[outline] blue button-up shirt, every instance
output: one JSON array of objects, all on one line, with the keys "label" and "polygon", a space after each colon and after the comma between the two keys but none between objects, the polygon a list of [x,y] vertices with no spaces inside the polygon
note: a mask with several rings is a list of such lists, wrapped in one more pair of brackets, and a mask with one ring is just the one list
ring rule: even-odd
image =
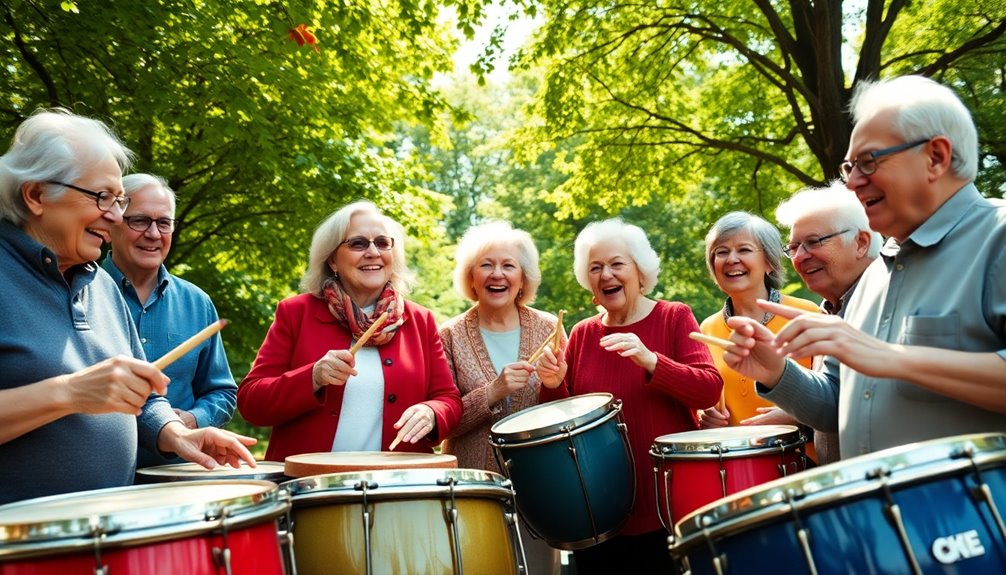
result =
[{"label": "blue button-up shirt", "polygon": [[[137,330],[145,354],[153,362],[199,331],[218,320],[218,314],[209,296],[202,290],[190,282],[172,275],[162,265],[158,273],[158,283],[144,304],[140,303],[134,286],[115,265],[110,253],[101,265],[112,277],[124,296]],[[164,369],[170,380],[166,396],[172,407],[192,413],[199,427],[226,425],[232,417],[236,403],[237,386],[229,368],[221,337],[218,333]],[[173,462],[181,459],[166,460],[158,454],[141,449],[138,465],[144,467]]]}]

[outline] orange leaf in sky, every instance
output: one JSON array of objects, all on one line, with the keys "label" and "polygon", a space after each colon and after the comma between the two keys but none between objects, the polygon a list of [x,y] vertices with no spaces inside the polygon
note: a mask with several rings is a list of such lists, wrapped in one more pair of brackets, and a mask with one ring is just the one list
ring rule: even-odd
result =
[{"label": "orange leaf in sky", "polygon": [[316,44],[317,43],[317,39],[307,27],[307,25],[303,23],[289,30],[289,35],[290,39],[296,42],[299,47],[307,44],[311,46],[315,51],[320,53],[320,51]]}]

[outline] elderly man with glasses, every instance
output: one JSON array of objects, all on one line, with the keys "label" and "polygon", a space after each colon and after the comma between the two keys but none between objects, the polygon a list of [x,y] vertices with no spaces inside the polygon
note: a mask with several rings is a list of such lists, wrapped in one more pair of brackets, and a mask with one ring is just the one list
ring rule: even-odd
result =
[{"label": "elderly man with glasses", "polygon": [[[112,277],[124,297],[138,332],[146,356],[152,360],[160,357],[202,329],[218,320],[218,314],[209,296],[197,286],[168,272],[163,263],[170,252],[175,222],[175,194],[164,179],[148,174],[132,174],[122,178],[124,196],[129,202],[120,224],[110,228],[112,251],[101,265]],[[230,421],[236,405],[237,385],[230,371],[221,337],[218,333],[166,368],[164,372],[171,380],[166,396],[174,411],[189,429],[211,426],[221,427]],[[143,467],[181,462],[180,458],[166,458],[154,450],[140,449],[136,466]]]},{"label": "elderly man with glasses", "polygon": [[[1003,202],[982,198],[974,184],[978,162],[977,132],[969,111],[951,90],[927,78],[910,76],[860,84],[851,105],[855,122],[847,158],[840,170],[847,187],[864,207],[871,228],[889,237],[878,258],[864,272],[855,292],[843,307],[845,316],[807,314],[766,302],[765,310],[795,318],[775,336],[756,323],[732,317],[734,346],[724,355],[731,367],[758,380],[760,393],[818,429],[839,429],[842,459],[916,441],[969,433],[1000,432],[1006,427],[1006,213]],[[821,354],[834,358],[820,374],[807,371],[789,359]],[[816,245],[806,239],[792,250],[799,255]],[[817,231],[823,235],[839,232],[843,227]]]}]

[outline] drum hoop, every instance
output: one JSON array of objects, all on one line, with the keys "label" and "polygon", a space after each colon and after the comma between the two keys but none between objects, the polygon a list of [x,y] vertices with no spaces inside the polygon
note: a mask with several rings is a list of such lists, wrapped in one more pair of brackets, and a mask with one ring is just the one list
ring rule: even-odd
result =
[{"label": "drum hoop", "polygon": [[[892,488],[901,488],[951,476],[962,475],[973,469],[972,459],[952,457],[949,451],[944,459],[916,460],[893,466],[885,465],[892,457],[911,455],[912,448],[927,447],[927,441],[889,449],[805,471],[791,478],[780,478],[733,494],[724,499],[705,505],[683,517],[675,526],[676,537],[671,549],[672,554],[682,555],[708,539],[745,531],[795,512],[802,512],[844,501],[858,500],[882,490],[885,483]],[[973,447],[999,447],[1006,450],[1006,435],[989,434],[949,438],[971,443]],[[993,452],[981,451],[974,454],[974,464],[983,470],[1006,462],[1006,451]],[[866,475],[877,468],[890,472],[884,482]],[[945,447],[964,446],[957,443],[942,442],[928,447]],[[851,477],[858,472],[860,477]]]},{"label": "drum hoop", "polygon": [[562,436],[567,428],[571,428],[574,434],[595,427],[591,423],[603,418],[621,410],[621,400],[617,400],[610,393],[590,393],[571,397],[575,398],[592,396],[601,397],[607,396],[608,401],[587,412],[576,417],[537,428],[513,432],[503,433],[495,430],[503,423],[526,414],[528,410],[539,409],[571,399],[567,398],[540,404],[504,418],[494,424],[490,430],[490,444],[494,445],[540,439],[538,444],[552,441],[555,436]]},{"label": "drum hoop", "polygon": [[[169,507],[136,508],[129,511],[42,522],[0,525],[0,560],[18,559],[44,555],[67,553],[96,547],[90,526],[99,524],[104,532],[100,548],[132,547],[152,542],[177,540],[204,533],[218,532],[224,525],[229,530],[258,524],[286,513],[290,508],[289,496],[280,492],[275,483],[256,480],[244,480],[240,484],[259,484],[266,489],[260,493],[232,497],[206,503],[170,506],[178,516],[163,512]],[[46,501],[67,499],[88,494],[104,494],[171,488],[177,488],[178,484],[167,483],[86,491],[27,500],[7,507],[24,504],[35,506]],[[193,481],[184,483],[186,487],[198,488],[199,484],[220,485],[221,481]],[[225,507],[230,515],[225,519],[220,519],[219,513]],[[161,513],[149,513],[159,509]]]},{"label": "drum hoop", "polygon": [[778,433],[756,437],[735,437],[727,440],[713,441],[675,441],[679,436],[687,435],[691,432],[664,435],[655,439],[651,447],[651,454],[658,456],[673,456],[677,457],[686,456],[719,457],[720,452],[725,455],[739,451],[753,451],[764,450],[773,451],[780,446],[788,446],[807,441],[798,427],[789,425],[778,426],[760,426],[777,428]]},{"label": "drum hoop", "polygon": [[273,478],[285,478],[284,471],[284,463],[269,461],[257,461],[257,468],[243,466],[240,470],[235,469],[233,473],[229,472],[225,474],[214,475],[212,471],[195,469],[191,473],[179,472],[179,468],[190,464],[172,464],[142,468],[135,470],[137,475],[149,480],[161,480],[165,482],[205,480],[216,480],[220,481],[235,480],[262,480],[276,482]]},{"label": "drum hoop", "polygon": [[[497,450],[504,449],[530,448],[563,440],[566,436],[566,431],[560,427],[554,434],[526,440],[509,442],[501,437],[498,441],[491,437],[488,443]],[[617,418],[620,423],[622,420],[621,407],[621,403],[617,401],[611,406],[610,411],[599,418],[587,422],[585,425],[579,426],[569,430],[569,436],[575,436],[583,434],[607,423],[613,418]]]},{"label": "drum hoop", "polygon": [[708,446],[706,451],[675,451],[673,446],[653,444],[649,452],[654,459],[671,461],[682,460],[710,460],[744,458],[759,456],[766,456],[789,452],[795,452],[797,448],[806,445],[806,440],[799,432],[795,432],[796,437],[789,437],[789,433],[784,441],[779,435],[771,439],[784,442],[757,446],[728,447],[721,452],[714,451],[717,445]]},{"label": "drum hoop", "polygon": [[411,468],[396,470],[380,470],[336,473],[312,476],[289,481],[280,485],[280,489],[290,495],[295,508],[303,504],[322,504],[343,499],[357,500],[362,492],[355,486],[364,480],[375,486],[368,488],[367,496],[376,500],[397,499],[413,499],[417,494],[425,497],[450,495],[451,488],[442,482],[447,479],[456,479],[453,490],[456,497],[487,497],[511,500],[513,493],[510,481],[495,472],[471,469]]}]

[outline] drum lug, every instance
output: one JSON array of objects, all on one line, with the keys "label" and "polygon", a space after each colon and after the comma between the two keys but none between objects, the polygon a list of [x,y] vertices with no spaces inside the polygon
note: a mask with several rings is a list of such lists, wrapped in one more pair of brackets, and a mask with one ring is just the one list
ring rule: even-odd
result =
[{"label": "drum lug", "polygon": [[976,485],[971,490],[973,498],[977,501],[982,501],[987,505],[1000,532],[1001,537],[1006,541],[1006,525],[993,497],[990,489],[987,483],[983,480],[980,468],[974,457],[974,451],[972,447],[967,447],[952,456],[953,458],[967,457],[971,464],[975,475]]},{"label": "drum lug", "polygon": [[714,449],[714,451],[718,456],[719,472],[721,488],[721,497],[727,497],[726,474],[727,474],[723,457],[724,451],[721,446],[717,445]]},{"label": "drum lug", "polygon": [[362,481],[354,485],[354,489],[362,492],[362,518],[364,531],[366,575],[373,575],[371,530],[373,523],[373,518],[370,512],[370,505],[367,499],[368,489],[377,489],[378,485],[373,482]]},{"label": "drum lug", "polygon": [[899,505],[894,500],[887,478],[889,472],[881,467],[879,467],[866,474],[866,478],[878,480],[886,501],[885,513],[890,521],[894,526],[906,556],[912,568],[912,572],[918,575],[922,573],[921,569],[907,535]]},{"label": "drum lug", "polygon": [[462,552],[460,541],[458,519],[458,510],[456,505],[455,492],[455,488],[456,480],[452,476],[451,478],[436,481],[439,486],[448,486],[450,496],[449,505],[444,511],[447,524],[453,539],[454,547],[454,569],[455,575],[463,575],[464,571],[463,567]]},{"label": "drum lug", "polygon": [[[663,471],[663,482],[660,481],[660,467],[654,466],[654,478],[655,500],[657,504],[658,518],[665,529],[673,536],[673,518],[671,506],[671,496],[670,487],[672,470],[668,468],[667,470]],[[661,483],[663,483],[663,489],[665,497],[666,507],[666,520],[665,522],[664,513],[665,509],[661,509],[660,502],[661,501],[660,494]]]},{"label": "drum lug", "polygon": [[702,532],[704,538],[707,544],[712,560],[713,567],[717,575],[724,575],[728,567],[727,558],[726,554],[719,554],[716,548],[712,538],[708,530],[708,518],[702,518],[703,523]]},{"label": "drum lug", "polygon": [[785,498],[791,512],[796,530],[796,534],[802,550],[810,575],[817,575],[818,573],[809,541],[810,539],[810,533],[808,529],[803,526],[795,500],[795,494],[791,489],[787,489],[784,493]]},{"label": "drum lug", "polygon": [[206,516],[207,521],[219,520],[220,524],[221,538],[221,547],[212,547],[212,553],[214,562],[218,570],[223,568],[225,575],[232,575],[231,562],[231,551],[228,545],[228,531],[227,520],[231,511],[227,508],[222,508],[217,516],[212,512],[208,512]]},{"label": "drum lug", "polygon": [[103,564],[101,556],[101,545],[105,536],[105,532],[102,526],[96,523],[91,523],[91,533],[94,543],[95,566],[94,575],[108,575],[109,571],[109,567]]}]

